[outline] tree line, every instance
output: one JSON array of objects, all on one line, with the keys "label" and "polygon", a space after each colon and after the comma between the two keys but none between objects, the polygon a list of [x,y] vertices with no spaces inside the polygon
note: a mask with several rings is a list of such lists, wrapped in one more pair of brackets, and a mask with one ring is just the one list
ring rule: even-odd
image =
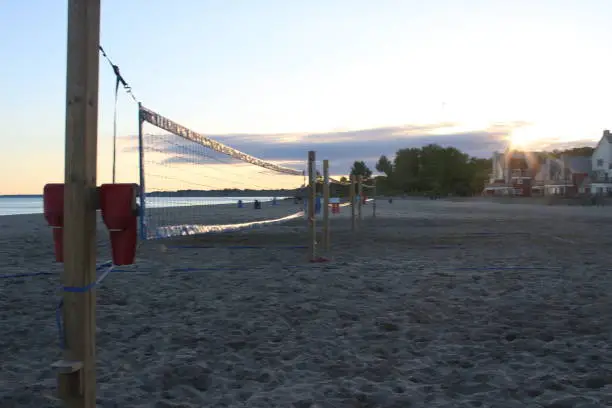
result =
[{"label": "tree line", "polygon": [[[492,168],[492,160],[474,157],[454,147],[445,147],[435,144],[430,144],[419,148],[406,148],[398,150],[392,160],[383,154],[378,160],[375,169],[383,175],[373,177],[373,172],[364,161],[355,161],[350,170],[350,174],[356,176],[361,175],[364,180],[369,183],[375,181],[378,194],[393,195],[404,194],[425,195],[449,195],[468,196],[481,193],[489,178]],[[551,152],[537,152],[538,157],[543,161],[546,156],[559,157],[563,154],[574,156],[591,156],[594,148],[588,147],[579,147],[565,150],[555,150]]]}]

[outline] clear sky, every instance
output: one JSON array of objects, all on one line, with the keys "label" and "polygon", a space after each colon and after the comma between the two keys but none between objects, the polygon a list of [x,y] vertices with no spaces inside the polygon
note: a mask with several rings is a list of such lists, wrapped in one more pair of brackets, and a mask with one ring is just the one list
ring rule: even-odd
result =
[{"label": "clear sky", "polygon": [[[212,135],[240,149],[273,160],[302,160],[310,148],[332,161],[334,174],[344,174],[353,160],[362,159],[373,165],[379,154],[393,154],[399,147],[432,142],[453,144],[473,154],[487,155],[511,135],[545,147],[573,141],[595,141],[609,124],[612,111],[612,49],[612,2],[605,0],[428,0],[318,0],[298,1],[276,0],[103,0],[101,42],[144,105],[199,132]],[[0,112],[3,128],[0,137],[0,193],[39,193],[46,182],[63,180],[67,1],[39,0],[0,0]],[[101,59],[99,145],[99,182],[107,182],[110,174],[114,77],[109,67]],[[137,133],[136,106],[123,93],[119,106],[119,134],[124,137]],[[120,181],[133,181],[136,163],[128,148],[120,152]]]}]

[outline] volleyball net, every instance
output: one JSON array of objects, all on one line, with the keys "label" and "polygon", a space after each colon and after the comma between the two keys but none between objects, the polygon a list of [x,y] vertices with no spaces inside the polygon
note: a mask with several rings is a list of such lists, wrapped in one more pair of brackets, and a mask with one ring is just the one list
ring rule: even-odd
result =
[{"label": "volleyball net", "polygon": [[[307,160],[287,162],[260,159],[231,147],[232,136],[228,136],[226,144],[199,134],[147,108],[139,106],[140,128],[138,140],[141,214],[140,231],[141,238],[150,239],[239,230],[288,221],[303,216],[303,204],[307,182],[304,171]],[[234,136],[237,142],[240,136]]]}]

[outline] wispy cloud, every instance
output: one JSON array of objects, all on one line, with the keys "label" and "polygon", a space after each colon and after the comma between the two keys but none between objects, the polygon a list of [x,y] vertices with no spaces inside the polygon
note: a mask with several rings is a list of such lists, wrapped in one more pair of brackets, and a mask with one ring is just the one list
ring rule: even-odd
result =
[{"label": "wispy cloud", "polygon": [[[514,129],[530,125],[526,122],[517,121],[513,122],[494,123],[483,129],[463,129],[456,123],[440,123],[420,125],[407,125],[355,130],[347,130],[309,134],[302,133],[280,134],[207,134],[206,136],[257,157],[291,167],[303,169],[308,150],[316,151],[318,160],[329,159],[332,174],[346,174],[354,160],[363,160],[373,168],[380,155],[384,154],[393,157],[397,150],[409,147],[419,147],[427,144],[434,143],[444,146],[454,146],[471,155],[479,157],[489,157],[494,150],[503,150],[507,145],[509,136]],[[204,160],[224,157],[176,136],[164,135],[146,135],[145,143],[149,149],[165,154],[164,164],[192,163]],[[124,149],[133,152],[136,148],[133,137],[127,138],[133,142]],[[549,148],[557,143],[551,139],[546,146]]]}]

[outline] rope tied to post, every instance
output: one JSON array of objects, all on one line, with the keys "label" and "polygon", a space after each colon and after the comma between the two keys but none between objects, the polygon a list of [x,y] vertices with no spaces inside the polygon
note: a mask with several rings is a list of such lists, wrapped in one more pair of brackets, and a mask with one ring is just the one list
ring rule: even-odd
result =
[{"label": "rope tied to post", "polygon": [[137,103],[139,103],[132,91],[131,87],[123,77],[121,74],[119,66],[113,63],[104,50],[102,46],[98,46],[102,55],[108,62],[112,69],[116,79],[115,81],[114,98],[113,127],[113,153],[112,176],[112,182],[116,183],[116,154],[117,132],[117,117],[118,95],[119,86],[120,84],[129,96]]},{"label": "rope tied to post", "polygon": [[[98,278],[93,282],[82,287],[70,286],[62,286],[61,290],[65,292],[74,293],[86,293],[102,283],[102,282],[113,270],[115,266],[109,261],[101,264],[96,267],[97,272],[104,270]],[[62,315],[62,310],[64,303],[63,298],[58,301],[55,311],[56,317],[56,324],[58,331],[59,343],[61,349],[65,349],[65,336],[63,328]]]}]

